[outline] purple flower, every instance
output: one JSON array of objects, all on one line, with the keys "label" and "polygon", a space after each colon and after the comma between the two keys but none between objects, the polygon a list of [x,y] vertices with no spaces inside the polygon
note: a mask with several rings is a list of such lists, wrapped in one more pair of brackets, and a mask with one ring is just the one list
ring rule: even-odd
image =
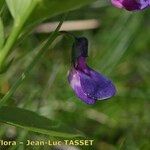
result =
[{"label": "purple flower", "polygon": [[150,0],[111,0],[112,4],[117,7],[120,8],[124,8],[129,11],[140,10],[142,10],[148,7],[150,7]]},{"label": "purple flower", "polygon": [[88,46],[88,42],[86,38],[82,37],[80,38],[76,38],[75,42],[73,46],[73,49],[72,54],[73,52],[72,59],[72,67],[70,71],[68,76],[68,80],[72,88],[77,96],[78,97],[83,101],[88,104],[93,104],[98,100],[104,100],[110,98],[115,95],[116,90],[115,87],[111,81],[101,74],[97,72],[92,69],[86,64],[87,50]]}]

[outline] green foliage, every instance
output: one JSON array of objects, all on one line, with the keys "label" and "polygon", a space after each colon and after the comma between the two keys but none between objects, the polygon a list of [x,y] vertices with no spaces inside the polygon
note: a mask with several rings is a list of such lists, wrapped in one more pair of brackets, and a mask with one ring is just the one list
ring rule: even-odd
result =
[{"label": "green foliage", "polygon": [[36,1],[38,0],[20,0],[22,1],[18,0],[6,0],[6,2],[11,14],[16,22],[16,19],[18,22],[18,20],[22,21],[26,14],[28,14],[29,11],[30,13],[30,9],[32,6],[33,8],[35,4],[33,3],[37,3]]},{"label": "green foliage", "polygon": [[[135,16],[128,12],[124,12],[124,14],[120,16],[119,22],[120,22],[119,27],[116,28],[116,25],[114,30],[112,30],[112,32],[109,38],[112,40],[110,41],[114,40],[114,42],[107,45],[108,50],[100,61],[100,65],[101,71],[105,72],[106,74],[110,74],[114,69],[118,63],[122,58],[128,49],[128,47],[132,41],[141,23],[141,18],[140,14]],[[124,28],[125,24],[127,26]],[[117,26],[118,24],[118,23],[116,24]],[[112,50],[113,48],[113,52]]]},{"label": "green foliage", "polygon": [[66,12],[70,10],[79,8],[80,7],[90,3],[94,1],[95,0],[81,0],[83,1],[75,0],[69,0],[71,1],[65,0],[60,1],[58,0],[50,0],[52,1],[46,0],[21,0],[23,1],[17,0],[6,0],[8,7],[12,15],[15,20],[20,19],[22,20],[25,17],[23,16],[29,12],[30,12],[30,8],[33,7],[33,9],[36,4],[37,6],[34,11],[33,11],[31,16],[30,19],[31,22],[29,23],[32,23],[44,20],[58,14]]},{"label": "green foliage", "polygon": [[[42,20],[44,20],[53,16],[57,14],[65,12],[79,7],[89,3],[93,1],[91,0],[78,1],[72,0],[68,2],[67,0],[59,2],[61,1],[52,0],[54,1],[42,0],[43,1],[37,0],[21,0],[23,1],[17,0],[6,0],[7,5],[11,14],[12,15],[14,20],[14,24],[10,35],[3,49],[1,50],[0,55],[0,69],[2,73],[4,69],[2,68],[7,68],[4,66],[8,66],[4,63],[10,64],[6,62],[5,62],[8,56],[11,52],[12,47],[16,41],[18,37],[21,33],[23,27],[27,20],[31,14],[31,12],[33,16],[31,16],[30,24],[34,24],[35,21],[36,23]],[[66,3],[66,5],[64,5],[62,4]],[[37,8],[37,10],[34,9]]]},{"label": "green foliage", "polygon": [[81,136],[81,135],[75,133],[67,133],[63,132],[66,130],[68,132],[68,127],[63,128],[63,126],[61,126],[61,124],[55,122],[55,123],[49,119],[39,115],[38,114],[31,111],[14,107],[9,107],[5,106],[0,108],[0,121],[4,123],[5,123],[19,127],[26,129],[30,131],[38,132],[39,133],[46,134],[52,136],[70,138]]},{"label": "green foliage", "polygon": [[[0,120],[1,124],[0,131],[0,138],[22,141],[28,139],[52,139],[51,136],[66,137],[70,138],[80,136],[73,128],[77,129],[83,132],[85,136],[94,139],[94,145],[88,149],[98,150],[117,149],[133,150],[138,149],[150,150],[149,139],[150,110],[149,103],[149,63],[150,34],[149,23],[150,13],[148,9],[141,12],[136,12],[132,13],[105,5],[101,6],[101,2],[89,5],[91,7],[84,7],[74,11],[74,9],[90,4],[93,0],[36,0],[32,1],[10,0],[5,1],[13,18],[13,20],[8,13],[3,14],[0,26],[0,43],[2,49],[0,51],[0,63],[3,54],[7,52],[5,65],[13,58],[15,59],[6,72],[0,75],[0,92],[1,104],[14,105],[14,107],[4,106],[0,107]],[[117,88],[117,95],[109,101],[99,101],[94,105],[90,106],[83,103],[75,96],[68,84],[67,79],[67,72],[70,68],[70,49],[72,45],[71,40],[60,37],[53,42],[57,35],[57,33],[52,36],[34,33],[28,36],[21,32],[27,27],[31,27],[44,20],[53,17],[50,21],[59,21],[62,16],[55,16],[70,10],[67,20],[73,20],[96,19],[100,21],[100,28],[93,30],[75,32],[74,34],[78,36],[86,36],[89,40],[89,52],[88,65],[112,79]],[[13,139],[9,134],[8,129],[12,129],[12,126],[8,126],[7,123],[16,127]],[[45,45],[42,41],[48,38],[50,41]],[[4,0],[0,0],[0,8],[2,8]],[[23,36],[23,41],[16,42]],[[87,147],[80,147],[80,149],[87,150]],[[5,31],[6,42],[5,42],[3,31]],[[42,133],[37,135],[33,132]],[[63,126],[62,122],[68,124]],[[8,22],[3,18],[8,18]],[[37,149],[43,149],[38,146]],[[45,53],[44,57],[40,57]],[[3,23],[5,28],[3,30]]]},{"label": "green foliage", "polygon": [[[1,100],[0,103],[0,107],[5,104],[9,101],[10,101],[10,97],[13,95],[16,90],[21,84],[28,76],[30,72],[32,69],[40,59],[46,51],[46,50],[44,51],[43,49],[47,49],[48,51],[48,45],[49,47],[58,35],[58,32],[63,22],[63,19],[58,25],[56,29],[49,37],[49,38],[36,48],[38,51],[39,49],[39,51],[32,61],[28,66],[26,69],[21,75],[11,88]],[[9,63],[7,68],[7,66],[6,65],[7,69],[9,67]],[[65,18],[66,17],[62,18],[65,19]],[[5,71],[5,68],[4,69]]]},{"label": "green foliage", "polygon": [[70,11],[71,10],[73,10],[85,5],[89,4],[95,1],[95,0],[66,0],[38,0],[39,2],[37,6],[31,15],[31,16],[28,21],[30,22],[28,23],[40,22],[44,20],[59,14]]},{"label": "green foliage", "polygon": [[[8,111],[7,107],[2,107],[5,103],[9,101],[11,96],[15,91],[17,88],[28,75],[31,70],[40,58],[44,52],[41,48],[48,49],[48,47],[53,41],[57,36],[57,33],[62,23],[63,22],[61,22],[56,30],[48,40],[42,44],[44,46],[39,46],[40,50],[38,54],[35,58],[27,68],[26,70],[20,77],[14,85],[1,100],[0,105],[1,103],[1,116],[5,117],[0,119],[2,122],[25,128],[33,131],[47,134],[53,136],[59,136],[70,137],[77,136],[77,135],[61,133],[53,131],[47,131],[48,129],[47,127],[43,126],[45,124],[49,126],[51,122],[46,122],[42,117],[38,116],[36,116],[36,114],[26,111],[22,109],[13,108],[9,108],[9,112],[6,111]],[[1,50],[0,61],[0,65],[1,73],[5,72],[11,64],[12,63],[6,62],[5,61],[5,60],[10,53],[10,51],[12,47],[16,41],[19,35],[20,34],[24,24],[33,10],[34,10],[35,6],[44,1],[31,0],[27,0],[23,1],[17,0],[11,1],[13,0],[7,0],[6,2],[10,12],[13,17],[14,21],[14,23],[11,34],[9,36],[7,41],[4,46],[5,47]],[[46,17],[49,17],[61,12],[72,9],[72,7],[75,8],[79,5],[79,6],[84,4],[86,3],[77,3],[74,1],[75,3],[72,3],[73,1],[71,3],[69,2],[67,6],[62,9],[55,9],[48,14],[44,14],[43,6],[43,4],[40,4],[43,13],[41,17],[43,21],[43,19],[45,19],[44,15],[46,15]],[[47,1],[46,3],[46,7],[44,7],[44,9],[48,9],[52,10],[48,7],[55,7],[60,5],[59,2]],[[1,42],[0,46],[2,47],[4,42],[3,26],[2,21],[3,20],[0,20]],[[32,118],[26,122],[20,119],[26,118],[28,115]],[[17,118],[16,116],[12,117],[12,114],[17,114]],[[39,125],[40,122],[43,122],[43,124]],[[40,16],[38,16],[38,19],[40,19]],[[77,5],[73,5],[76,3]],[[35,122],[32,121],[35,120]],[[34,119],[37,118],[39,119]],[[33,124],[34,126],[31,125]]]},{"label": "green foliage", "polygon": [[0,51],[3,46],[4,42],[4,32],[3,23],[0,17]]},{"label": "green foliage", "polygon": [[3,7],[4,1],[5,0],[0,0],[0,9]]}]

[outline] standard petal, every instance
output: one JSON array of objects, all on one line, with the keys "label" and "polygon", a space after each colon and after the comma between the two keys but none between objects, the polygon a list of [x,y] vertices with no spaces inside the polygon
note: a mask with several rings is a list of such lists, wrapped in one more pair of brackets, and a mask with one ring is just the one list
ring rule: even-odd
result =
[{"label": "standard petal", "polygon": [[115,87],[111,81],[99,73],[89,68],[88,68],[90,71],[90,76],[85,74],[81,72],[80,73],[80,80],[82,88],[84,92],[85,93],[86,93],[88,97],[98,100],[102,100],[110,98],[115,95],[116,91]]}]

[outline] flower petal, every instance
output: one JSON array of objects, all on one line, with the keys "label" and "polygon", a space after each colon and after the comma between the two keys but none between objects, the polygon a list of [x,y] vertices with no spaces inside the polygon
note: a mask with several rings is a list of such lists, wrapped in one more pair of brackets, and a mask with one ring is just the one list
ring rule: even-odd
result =
[{"label": "flower petal", "polygon": [[81,87],[75,87],[75,89],[74,89],[77,96],[78,97],[86,103],[89,104],[93,104],[97,101],[95,99],[91,98],[86,95]]},{"label": "flower petal", "polygon": [[123,8],[122,1],[124,0],[111,0],[112,4],[117,7],[119,8]]},{"label": "flower petal", "polygon": [[89,68],[88,68],[90,71],[90,76],[89,76],[85,74],[80,72],[80,80],[82,88],[84,92],[85,93],[90,97],[97,100],[102,100],[110,98],[115,95],[116,91],[115,87],[112,82],[105,77],[99,73]]},{"label": "flower petal", "polygon": [[89,104],[93,104],[97,101],[96,100],[91,98],[86,95],[86,93],[84,93],[84,92],[81,85],[80,80],[80,74],[74,69],[73,69],[69,72],[68,79],[68,80],[71,86],[75,92],[75,93],[77,96],[78,97],[86,103]]},{"label": "flower petal", "polygon": [[150,6],[150,0],[139,0],[139,2],[141,5],[141,7],[139,8],[143,9],[149,6]]},{"label": "flower petal", "polygon": [[125,9],[130,11],[139,10],[145,9],[146,7],[150,6],[150,0],[111,0],[112,4],[117,7],[120,8],[125,8]]},{"label": "flower petal", "polygon": [[124,0],[122,3],[125,8],[130,11],[135,10],[139,10],[141,5],[140,6],[140,2],[139,4],[136,0]]}]

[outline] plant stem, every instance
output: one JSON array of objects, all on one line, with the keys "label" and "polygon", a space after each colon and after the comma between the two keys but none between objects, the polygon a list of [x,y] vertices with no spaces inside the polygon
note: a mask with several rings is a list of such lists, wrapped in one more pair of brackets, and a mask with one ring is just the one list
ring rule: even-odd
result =
[{"label": "plant stem", "polygon": [[9,100],[9,99],[13,94],[16,90],[21,84],[28,76],[30,72],[32,69],[40,59],[43,55],[45,53],[48,51],[48,48],[56,38],[59,35],[58,32],[63,22],[66,17],[66,14],[63,19],[60,22],[56,29],[50,36],[47,40],[40,45],[38,54],[35,56],[33,60],[26,69],[21,75],[11,88],[5,95],[1,100],[0,103],[0,107],[1,107],[6,104]]},{"label": "plant stem", "polygon": [[4,64],[7,57],[11,51],[12,46],[13,46],[17,39],[21,31],[24,24],[33,10],[36,6],[37,5],[37,1],[33,1],[32,5],[29,6],[31,7],[29,7],[27,12],[23,13],[25,14],[20,17],[15,19],[14,20],[14,24],[11,32],[10,35],[7,40],[6,43],[3,48],[0,52],[0,70]]},{"label": "plant stem", "polygon": [[3,47],[4,39],[4,32],[3,23],[1,17],[0,18],[0,52],[2,47]]},{"label": "plant stem", "polygon": [[77,38],[73,33],[65,31],[60,31],[60,33],[59,31],[60,35],[64,35],[62,34],[69,36],[67,37],[71,37],[73,40],[74,42],[76,38],[77,40]]}]

